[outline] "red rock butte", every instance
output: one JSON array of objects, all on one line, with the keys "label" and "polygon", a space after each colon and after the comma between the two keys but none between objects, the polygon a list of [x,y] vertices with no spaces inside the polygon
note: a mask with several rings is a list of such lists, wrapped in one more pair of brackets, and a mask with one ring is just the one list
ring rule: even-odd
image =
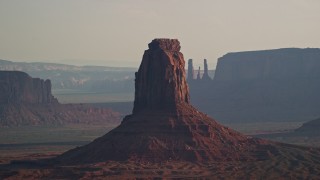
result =
[{"label": "red rock butte", "polygon": [[135,97],[133,113],[136,113],[142,110],[163,109],[171,110],[176,109],[176,105],[182,103],[189,103],[190,100],[188,86],[186,81],[184,68],[185,64],[183,55],[180,51],[180,42],[176,39],[154,39],[149,45],[149,49],[145,51],[139,70],[136,74],[135,85]]},{"label": "red rock butte", "polygon": [[273,143],[243,135],[227,127],[218,124],[215,120],[200,112],[190,105],[188,84],[186,82],[185,63],[183,55],[180,51],[180,42],[176,39],[154,39],[149,45],[149,49],[144,52],[143,58],[135,79],[135,97],[133,113],[125,117],[120,125],[103,136],[94,140],[93,142],[85,146],[73,149],[54,159],[60,163],[68,164],[100,162],[109,160],[118,161],[162,162],[172,160],[179,161],[202,162],[208,162],[241,160],[245,161],[266,159],[277,154],[277,149]]}]

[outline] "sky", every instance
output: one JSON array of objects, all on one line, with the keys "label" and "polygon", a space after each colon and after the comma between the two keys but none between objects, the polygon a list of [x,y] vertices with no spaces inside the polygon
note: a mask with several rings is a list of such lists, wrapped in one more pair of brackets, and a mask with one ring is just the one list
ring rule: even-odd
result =
[{"label": "sky", "polygon": [[302,48],[311,47],[320,48],[320,0],[160,0],[27,0],[0,0],[0,59],[30,62],[48,62],[78,65],[94,65],[128,67],[138,67],[141,61],[143,53],[149,43],[155,38],[176,38],[180,41],[185,60],[192,58],[195,66],[202,65],[204,57],[208,60],[209,69],[214,69],[218,58],[229,52],[283,48],[288,47],[297,47]]}]

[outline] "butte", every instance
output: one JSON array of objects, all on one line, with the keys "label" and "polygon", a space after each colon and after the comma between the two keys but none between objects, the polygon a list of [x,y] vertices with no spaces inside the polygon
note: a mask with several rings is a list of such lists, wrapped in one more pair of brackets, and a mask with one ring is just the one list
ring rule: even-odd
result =
[{"label": "butte", "polygon": [[135,75],[135,95],[134,106],[132,114],[125,117],[120,125],[103,136],[84,146],[73,149],[55,158],[58,163],[69,164],[79,164],[109,161],[160,162],[175,161],[202,162],[237,161],[254,161],[267,159],[278,154],[277,147],[279,144],[243,135],[229,128],[219,124],[215,120],[200,112],[190,104],[189,89],[186,81],[185,64],[183,55],[180,51],[180,42],[176,39],[155,39],[148,45],[149,49],[144,52],[143,58],[138,71]]}]

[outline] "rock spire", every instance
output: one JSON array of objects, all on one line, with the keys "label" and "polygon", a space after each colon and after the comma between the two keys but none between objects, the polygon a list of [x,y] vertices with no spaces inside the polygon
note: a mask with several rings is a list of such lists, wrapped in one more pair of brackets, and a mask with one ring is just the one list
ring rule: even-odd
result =
[{"label": "rock spire", "polygon": [[202,80],[211,80],[211,78],[209,76],[208,72],[208,68],[207,59],[204,59],[204,72],[202,78]]},{"label": "rock spire", "polygon": [[188,61],[188,75],[187,79],[188,81],[192,81],[194,77],[194,74],[193,61],[194,60],[190,59]]}]

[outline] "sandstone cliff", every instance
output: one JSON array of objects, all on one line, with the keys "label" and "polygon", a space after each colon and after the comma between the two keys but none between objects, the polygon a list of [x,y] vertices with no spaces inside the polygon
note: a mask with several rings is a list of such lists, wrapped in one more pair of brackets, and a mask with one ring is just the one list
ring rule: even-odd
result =
[{"label": "sandstone cliff", "polygon": [[16,71],[0,71],[0,126],[12,126],[35,125],[61,125],[71,123],[97,124],[108,123],[116,125],[120,122],[120,113],[115,112],[110,109],[106,108],[91,107],[91,106],[79,104],[70,104],[66,105],[60,104],[56,98],[51,93],[51,84],[50,80],[44,80],[37,78],[31,78],[27,73]]}]

